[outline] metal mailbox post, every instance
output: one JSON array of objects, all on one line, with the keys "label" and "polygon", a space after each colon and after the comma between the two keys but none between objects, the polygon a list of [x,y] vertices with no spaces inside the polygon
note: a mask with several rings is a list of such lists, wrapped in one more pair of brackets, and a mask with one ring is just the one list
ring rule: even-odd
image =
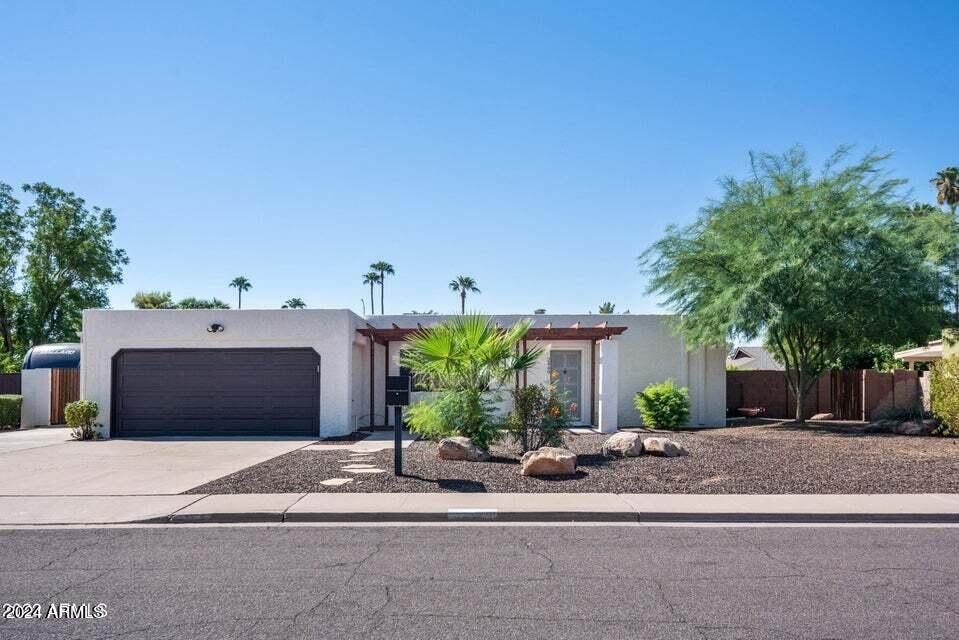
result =
[{"label": "metal mailbox post", "polygon": [[386,382],[387,404],[394,407],[394,474],[398,476],[402,475],[402,430],[403,426],[402,411],[402,406],[408,406],[410,402],[411,377],[408,373],[395,376],[388,376]]}]

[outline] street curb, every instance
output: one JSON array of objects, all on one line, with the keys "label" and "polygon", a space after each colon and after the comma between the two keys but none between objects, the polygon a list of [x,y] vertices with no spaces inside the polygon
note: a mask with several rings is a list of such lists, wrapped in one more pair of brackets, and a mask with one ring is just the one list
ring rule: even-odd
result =
[{"label": "street curb", "polygon": [[168,522],[178,524],[217,523],[227,524],[260,523],[461,523],[489,522],[512,523],[608,523],[695,524],[699,523],[732,524],[938,524],[959,523],[959,513],[852,513],[848,514],[828,513],[774,513],[626,512],[551,511],[547,512],[483,512],[470,514],[442,512],[375,512],[249,513],[219,513],[178,515],[174,514],[166,518],[137,521],[144,523]]},{"label": "street curb", "polygon": [[437,512],[403,513],[345,512],[288,513],[283,516],[283,522],[387,522],[391,523],[404,522],[511,522],[528,522],[532,523],[545,522],[582,522],[637,523],[641,520],[636,512],[608,512],[557,511],[553,512],[484,512],[467,514],[463,513]]},{"label": "street curb", "polygon": [[914,524],[959,523],[959,513],[919,513],[915,514],[901,513],[851,513],[847,514],[833,513],[664,513],[648,512],[639,514],[639,521],[651,523],[713,523],[742,524]]}]

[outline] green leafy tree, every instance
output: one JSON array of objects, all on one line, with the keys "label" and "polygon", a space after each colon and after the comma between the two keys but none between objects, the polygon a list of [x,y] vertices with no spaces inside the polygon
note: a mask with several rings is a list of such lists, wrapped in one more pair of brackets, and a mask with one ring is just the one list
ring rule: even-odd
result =
[{"label": "green leafy tree", "polygon": [[16,287],[18,264],[24,248],[26,223],[19,210],[19,201],[14,197],[12,188],[8,184],[0,183],[0,334],[2,334],[2,353],[11,358],[15,348],[13,332],[16,313],[21,303],[21,297]]},{"label": "green leafy tree", "polygon": [[113,245],[112,235],[116,228],[116,220],[111,210],[97,207],[88,210],[83,199],[70,192],[40,182],[32,185],[24,185],[23,190],[34,197],[34,202],[26,209],[25,218],[32,233],[26,245],[24,307],[19,324],[19,331],[24,342],[29,345],[60,341],[77,341],[82,309],[108,306],[107,287],[122,282],[122,267],[128,263],[126,253]]},{"label": "green leafy tree", "polygon": [[237,289],[238,297],[238,309],[242,309],[242,293],[249,290],[252,286],[251,282],[246,277],[238,276],[233,279],[229,284],[230,287]]},{"label": "green leafy tree", "polygon": [[180,309],[229,309],[230,305],[215,297],[208,299],[200,299],[193,297],[189,297],[181,300],[176,304],[175,308]]},{"label": "green leafy tree", "polygon": [[615,312],[615,304],[607,301],[599,306],[598,311],[601,314],[611,314]]},{"label": "green leafy tree", "polygon": [[379,279],[381,298],[381,315],[383,315],[385,311],[384,299],[385,275],[395,275],[394,267],[389,262],[383,261],[379,261],[370,265],[371,270],[379,272],[380,280]]},{"label": "green leafy tree", "polygon": [[664,295],[666,305],[678,314],[676,326],[690,344],[722,345],[738,336],[748,340],[764,337],[766,346],[785,367],[790,388],[798,400],[795,420],[802,422],[806,395],[817,376],[843,355],[874,343],[899,344],[922,341],[938,329],[943,317],[939,268],[944,249],[941,239],[934,238],[935,217],[912,216],[898,193],[903,181],[888,178],[882,167],[887,156],[871,154],[856,162],[848,162],[848,150],[841,147],[815,175],[800,147],[781,155],[764,154],[752,157],[753,175],[743,180],[726,178],[721,181],[722,197],[704,206],[695,222],[684,228],[673,227],[640,258],[650,277],[649,292]]},{"label": "green leafy tree", "polygon": [[499,425],[494,417],[491,396],[496,394],[496,388],[509,382],[513,376],[531,367],[543,353],[541,347],[534,347],[525,353],[518,353],[516,346],[527,333],[531,325],[528,321],[519,322],[505,330],[497,327],[488,316],[468,314],[431,327],[420,329],[409,338],[400,362],[413,370],[419,383],[440,393],[437,403],[435,413],[426,408],[418,410],[424,424],[429,424],[432,433],[447,433],[452,430],[472,440],[485,451],[499,436]]},{"label": "green leafy tree", "polygon": [[307,307],[306,303],[302,299],[297,297],[294,297],[289,299],[283,304],[282,309],[302,309]]},{"label": "green leafy tree", "polygon": [[449,283],[449,288],[453,291],[459,293],[461,300],[461,314],[465,315],[465,302],[468,293],[481,293],[473,277],[460,275]]},{"label": "green leafy tree", "polygon": [[172,297],[170,292],[152,291],[145,292],[141,291],[135,294],[131,301],[135,309],[171,309],[175,307]]}]

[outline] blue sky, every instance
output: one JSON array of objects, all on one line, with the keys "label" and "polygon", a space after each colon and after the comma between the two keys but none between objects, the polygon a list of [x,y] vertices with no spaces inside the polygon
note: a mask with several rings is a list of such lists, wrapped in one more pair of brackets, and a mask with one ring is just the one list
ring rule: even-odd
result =
[{"label": "blue sky", "polygon": [[910,181],[918,200],[932,201],[928,179],[942,166],[959,164],[959,89],[954,79],[959,3],[682,3],[485,2],[284,3],[5,2],[0,5],[0,181],[12,184],[45,180],[114,210],[120,225],[115,240],[132,258],[122,284],[110,290],[112,305],[127,309],[137,289],[171,290],[175,296],[218,297],[236,303],[227,281],[241,273],[254,282],[243,306],[273,308],[295,295],[314,307],[361,307],[361,275],[373,260],[387,259],[398,271],[387,283],[387,311],[454,310],[459,303],[446,284],[459,273],[474,276],[483,292],[471,306],[490,312],[586,312],[607,299],[634,313],[662,311],[645,290],[635,259],[671,223],[686,223],[716,190],[717,176],[745,173],[748,149],[779,151],[801,142],[817,162],[841,143],[896,152],[889,168]]}]

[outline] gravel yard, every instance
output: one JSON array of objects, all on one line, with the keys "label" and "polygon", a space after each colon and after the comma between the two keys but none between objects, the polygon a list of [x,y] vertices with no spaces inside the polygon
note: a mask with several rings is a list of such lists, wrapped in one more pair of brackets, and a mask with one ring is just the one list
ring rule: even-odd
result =
[{"label": "gravel yard", "polygon": [[[382,492],[554,492],[671,493],[709,494],[904,493],[959,493],[959,439],[864,434],[853,428],[822,425],[797,428],[787,424],[743,427],[664,434],[686,446],[690,455],[679,458],[659,458],[646,455],[637,458],[606,459],[599,452],[606,435],[566,435],[567,447],[578,454],[578,471],[575,477],[546,479],[521,476],[517,452],[510,447],[494,446],[492,461],[484,463],[439,460],[433,442],[417,441],[404,451],[404,478],[392,475],[392,449],[369,454],[370,463],[388,472],[376,474],[352,474],[341,469],[349,460],[349,441],[341,451],[294,451],[195,488],[187,493]],[[352,482],[336,487],[320,485],[322,480],[353,477]]]}]

